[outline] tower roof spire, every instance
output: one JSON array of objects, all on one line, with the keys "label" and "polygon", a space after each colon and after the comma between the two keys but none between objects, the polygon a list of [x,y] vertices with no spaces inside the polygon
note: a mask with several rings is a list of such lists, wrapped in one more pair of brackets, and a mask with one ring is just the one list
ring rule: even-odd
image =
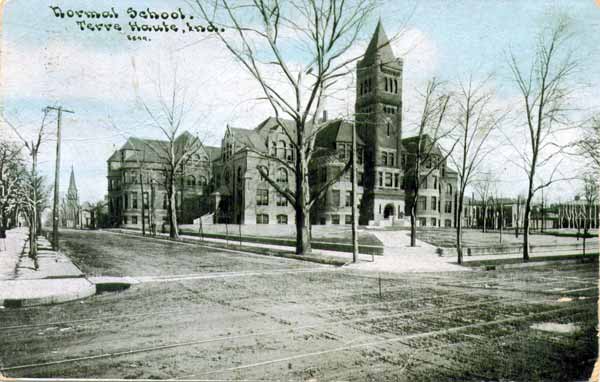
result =
[{"label": "tower roof spire", "polygon": [[368,46],[364,56],[364,60],[370,63],[374,60],[377,55],[378,55],[384,63],[390,63],[396,61],[396,58],[391,47],[390,41],[385,32],[382,23],[381,18],[379,18],[377,25],[370,42]]},{"label": "tower roof spire", "polygon": [[69,182],[68,195],[77,195],[77,189],[75,181],[74,170],[72,165],[71,168],[70,178]]}]

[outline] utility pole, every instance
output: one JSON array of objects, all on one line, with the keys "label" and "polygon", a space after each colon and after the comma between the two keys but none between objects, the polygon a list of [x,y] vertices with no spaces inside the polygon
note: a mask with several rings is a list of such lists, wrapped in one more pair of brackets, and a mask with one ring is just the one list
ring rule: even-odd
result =
[{"label": "utility pole", "polygon": [[60,163],[61,141],[61,121],[63,112],[74,113],[74,111],[63,109],[61,106],[57,107],[46,106],[46,110],[57,110],[57,134],[56,153],[55,170],[54,189],[53,212],[53,227],[52,248],[55,252],[59,250],[58,234],[59,212],[59,206],[58,208],[59,200]]},{"label": "utility pole", "polygon": [[358,217],[357,212],[357,178],[356,163],[357,165],[356,157],[357,153],[356,134],[356,125],[354,121],[352,123],[352,200],[352,238],[353,258],[353,262],[356,263],[358,259],[358,246],[357,221]]}]

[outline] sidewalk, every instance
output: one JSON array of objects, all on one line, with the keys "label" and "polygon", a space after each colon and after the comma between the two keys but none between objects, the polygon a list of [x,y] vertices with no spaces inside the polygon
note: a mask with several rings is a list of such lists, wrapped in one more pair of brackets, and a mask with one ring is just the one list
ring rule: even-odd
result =
[{"label": "sidewalk", "polygon": [[7,307],[15,307],[48,304],[69,301],[86,297],[95,294],[96,290],[95,285],[86,279],[83,274],[63,253],[51,251],[50,243],[43,237],[38,238],[38,266],[36,270],[34,262],[28,255],[27,228],[18,228],[7,231],[6,250],[0,252],[0,305]]},{"label": "sidewalk", "polygon": [[377,272],[390,272],[394,273],[415,272],[441,272],[470,271],[471,269],[449,261],[450,259],[437,256],[436,247],[417,239],[415,248],[410,246],[410,234],[406,231],[384,231],[372,230],[371,232],[384,244],[384,256],[376,257],[374,262],[370,263],[361,263],[349,265],[349,268]]}]

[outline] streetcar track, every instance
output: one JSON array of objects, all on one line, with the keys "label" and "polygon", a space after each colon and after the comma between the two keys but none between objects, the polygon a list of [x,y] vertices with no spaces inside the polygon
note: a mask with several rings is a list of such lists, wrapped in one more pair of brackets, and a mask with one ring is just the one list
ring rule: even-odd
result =
[{"label": "streetcar track", "polygon": [[[381,345],[388,343],[395,343],[417,338],[422,338],[458,332],[463,330],[483,327],[511,322],[520,321],[540,316],[571,310],[583,309],[579,307],[568,307],[529,314],[525,316],[513,317],[497,320],[483,322],[427,332],[421,333],[417,333],[389,338],[365,343],[344,346],[313,352],[297,354],[292,356],[269,360],[238,366],[199,373],[197,375],[205,375],[216,374],[264,366],[271,364],[290,361],[310,357],[319,356],[327,354],[350,350]],[[196,375],[192,375],[188,377],[193,377]]]},{"label": "streetcar track", "polygon": [[[338,321],[319,324],[308,325],[278,329],[260,332],[229,336],[220,336],[198,340],[180,342],[124,351],[99,354],[88,356],[69,358],[61,360],[22,365],[11,366],[0,368],[1,372],[50,366],[75,362],[123,356],[182,347],[200,345],[209,343],[264,336],[288,332],[294,332],[346,324],[373,321],[389,318],[416,315],[432,312],[443,312],[500,303],[498,300],[471,303],[440,308],[436,307],[412,311],[389,314]],[[504,304],[512,301],[516,302],[521,299],[509,299],[502,302]],[[575,307],[546,311],[546,312],[566,310],[567,309],[575,309]],[[522,316],[527,317],[532,315]]]}]

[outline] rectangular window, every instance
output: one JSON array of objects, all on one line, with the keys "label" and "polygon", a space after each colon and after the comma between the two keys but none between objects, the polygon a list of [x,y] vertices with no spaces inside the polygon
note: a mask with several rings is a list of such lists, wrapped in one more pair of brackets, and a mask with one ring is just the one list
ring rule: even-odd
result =
[{"label": "rectangular window", "polygon": [[137,209],[138,207],[137,192],[132,192],[131,195],[131,201],[132,207],[133,209]]},{"label": "rectangular window", "polygon": [[143,208],[148,209],[149,207],[149,196],[148,192],[144,192],[143,195]]},{"label": "rectangular window", "polygon": [[437,224],[436,218],[431,218],[431,224],[434,228],[435,226],[436,228]]},{"label": "rectangular window", "polygon": [[445,226],[446,228],[450,228],[451,226],[451,220],[447,219],[445,221]]},{"label": "rectangular window", "polygon": [[427,177],[425,176],[420,176],[420,181],[419,179],[420,184],[420,188],[425,189],[427,189]]},{"label": "rectangular window", "polygon": [[269,215],[267,214],[257,214],[256,217],[256,224],[269,224]]},{"label": "rectangular window", "polygon": [[269,204],[268,195],[268,190],[264,189],[257,189],[256,200],[257,206],[266,206]]},{"label": "rectangular window", "polygon": [[385,186],[388,187],[392,187],[392,174],[390,173],[385,173]]},{"label": "rectangular window", "polygon": [[425,211],[427,208],[427,204],[426,202],[427,200],[425,196],[419,196],[417,206],[418,210],[423,211]]},{"label": "rectangular window", "polygon": [[331,205],[337,207],[341,206],[340,205],[340,191],[338,190],[332,190],[332,196]]},{"label": "rectangular window", "polygon": [[345,224],[350,225],[352,224],[352,215],[345,215]]},{"label": "rectangular window", "polygon": [[364,153],[362,148],[357,149],[358,152],[357,159],[358,164],[363,164],[363,161]]},{"label": "rectangular window", "polygon": [[123,224],[128,224],[128,218],[126,214],[124,217],[123,215]]},{"label": "rectangular window", "polygon": [[331,215],[332,220],[332,224],[339,225],[340,223],[340,216],[338,215]]},{"label": "rectangular window", "polygon": [[382,164],[383,166],[387,166],[388,164],[388,156],[386,152],[383,152],[382,155]]},{"label": "rectangular window", "polygon": [[452,211],[452,202],[451,200],[447,200],[445,201],[445,205],[444,212],[447,213],[451,213]]},{"label": "rectangular window", "polygon": [[357,175],[357,185],[359,186],[363,186],[364,180],[364,173],[362,172],[358,172]]},{"label": "rectangular window", "polygon": [[431,210],[435,211],[436,209],[437,211],[437,197],[433,196],[432,198],[431,196]]},{"label": "rectangular window", "polygon": [[399,188],[399,174],[395,173],[397,174],[394,174],[394,186],[395,188]]},{"label": "rectangular window", "polygon": [[280,224],[288,224],[288,216],[286,215],[277,215],[277,223]]},{"label": "rectangular window", "polygon": [[168,207],[168,195],[169,194],[165,193],[163,195],[163,202],[162,207],[163,209],[167,209]]},{"label": "rectangular window", "polygon": [[383,174],[382,172],[378,172],[378,181],[379,187],[383,187]]},{"label": "rectangular window", "polygon": [[433,188],[436,189],[438,188],[438,180],[437,176],[433,176]]},{"label": "rectangular window", "polygon": [[427,222],[426,218],[419,218],[419,226],[423,227],[427,226]]},{"label": "rectangular window", "polygon": [[279,194],[277,196],[277,206],[286,206],[288,205],[288,201],[283,195]]},{"label": "rectangular window", "polygon": [[129,200],[128,195],[126,192],[124,195],[124,202],[123,200],[124,209],[128,209],[129,207]]},{"label": "rectangular window", "polygon": [[138,223],[138,217],[136,216],[132,216],[132,224],[137,225]]},{"label": "rectangular window", "polygon": [[352,195],[351,191],[346,191],[345,198],[345,206],[348,207],[352,206]]},{"label": "rectangular window", "polygon": [[395,157],[394,153],[390,153],[389,156],[389,158],[390,166],[394,166],[395,164]]}]

